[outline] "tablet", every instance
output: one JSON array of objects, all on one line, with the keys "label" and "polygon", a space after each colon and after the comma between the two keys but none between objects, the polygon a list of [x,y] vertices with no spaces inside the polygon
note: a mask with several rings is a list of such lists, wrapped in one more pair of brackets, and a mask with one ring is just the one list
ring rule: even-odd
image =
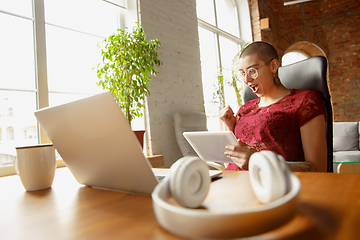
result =
[{"label": "tablet", "polygon": [[234,132],[228,131],[213,132],[205,131],[198,131],[194,132],[184,132],[183,135],[201,159],[205,161],[213,162],[217,162],[232,163],[233,161],[224,155],[225,150],[225,146],[231,144],[238,144],[236,138],[233,133]]}]

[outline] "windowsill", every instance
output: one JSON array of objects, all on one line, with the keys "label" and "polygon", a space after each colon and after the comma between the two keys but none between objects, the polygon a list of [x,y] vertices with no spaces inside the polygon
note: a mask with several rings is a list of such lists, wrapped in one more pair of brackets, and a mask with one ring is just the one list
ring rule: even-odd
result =
[{"label": "windowsill", "polygon": [[[164,157],[161,155],[154,155],[150,156],[147,156],[148,159],[153,168],[159,168],[164,166]],[[9,166],[5,167],[0,167],[0,177],[3,177],[12,175],[16,175],[14,170],[13,166]],[[57,168],[67,167],[66,166],[66,165],[62,159],[58,159],[60,160],[56,160]]]},{"label": "windowsill", "polygon": [[[0,167],[0,177],[3,177],[12,175],[16,175],[14,169],[14,167],[12,166],[7,166],[5,167]],[[63,160],[61,159],[57,160],[56,159],[57,168],[66,167],[66,166]]]}]

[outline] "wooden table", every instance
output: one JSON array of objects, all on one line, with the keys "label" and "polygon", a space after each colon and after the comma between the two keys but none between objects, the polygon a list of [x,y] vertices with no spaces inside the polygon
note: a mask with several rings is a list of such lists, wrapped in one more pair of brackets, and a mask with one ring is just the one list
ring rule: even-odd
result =
[{"label": "wooden table", "polygon": [[[51,189],[32,192],[25,191],[18,176],[13,176],[0,178],[0,239],[78,239],[156,239],[163,240],[182,239],[169,233],[158,225],[153,212],[151,197],[90,188],[77,183],[67,168],[56,169],[54,182]],[[283,226],[275,230],[256,237],[258,239],[358,239],[360,232],[360,174],[310,173],[296,173],[302,184],[300,210],[296,217]],[[216,181],[212,186],[221,186],[220,181],[228,180],[244,173],[238,172],[224,172],[224,178]]]}]

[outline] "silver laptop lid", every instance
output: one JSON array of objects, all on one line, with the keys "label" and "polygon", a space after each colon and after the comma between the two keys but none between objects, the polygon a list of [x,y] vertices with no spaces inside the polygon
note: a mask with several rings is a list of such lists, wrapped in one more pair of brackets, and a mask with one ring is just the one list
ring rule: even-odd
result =
[{"label": "silver laptop lid", "polygon": [[122,112],[111,93],[109,92],[54,107],[45,108],[35,112],[35,116],[70,170],[79,183],[90,186],[143,194],[150,194],[158,182],[152,171],[150,163],[143,153],[140,145]]}]

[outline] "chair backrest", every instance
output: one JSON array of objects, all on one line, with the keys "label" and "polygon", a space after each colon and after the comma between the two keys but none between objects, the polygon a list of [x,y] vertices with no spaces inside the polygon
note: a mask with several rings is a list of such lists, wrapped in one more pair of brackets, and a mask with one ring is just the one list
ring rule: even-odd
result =
[{"label": "chair backrest", "polygon": [[[328,172],[333,172],[333,116],[331,103],[331,99],[328,88],[327,83],[327,59],[322,56],[315,56],[299,62],[286,66],[280,67],[278,71],[280,80],[285,87],[289,89],[301,89],[314,90],[318,91],[321,95],[325,105],[326,111],[326,118],[327,148],[328,152],[327,167]],[[257,96],[248,86],[244,84],[243,99],[243,103],[253,99],[257,98]]]},{"label": "chair backrest", "polygon": [[206,131],[208,130],[206,124],[206,117],[205,113],[199,112],[193,112],[181,113],[177,112],[173,114],[175,134],[177,142],[181,151],[184,157],[185,156],[197,156],[196,152],[193,149],[184,137],[182,132],[201,131]]},{"label": "chair backrest", "polygon": [[[183,113],[175,112],[173,115],[174,122],[174,126],[176,139],[183,156],[198,156],[194,150],[188,142],[183,135],[183,132],[202,131],[208,131],[206,121],[207,123],[206,114],[203,112],[191,112]],[[223,163],[207,162],[207,164],[211,170],[218,170],[222,171],[225,169]]]}]

